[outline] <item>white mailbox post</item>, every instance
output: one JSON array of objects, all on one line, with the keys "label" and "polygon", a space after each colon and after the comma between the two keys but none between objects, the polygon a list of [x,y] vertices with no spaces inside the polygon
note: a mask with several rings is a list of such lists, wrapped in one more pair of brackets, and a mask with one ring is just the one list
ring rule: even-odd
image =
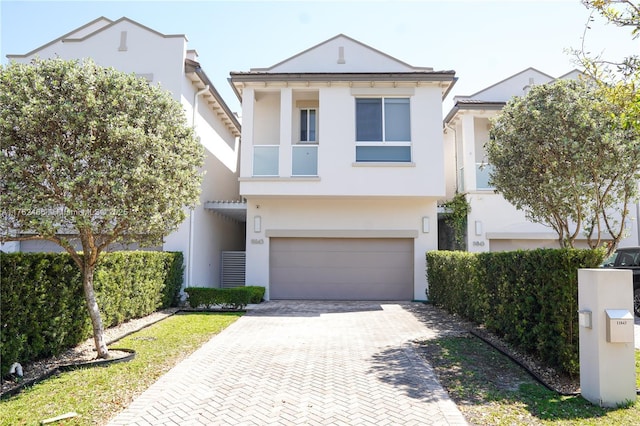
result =
[{"label": "white mailbox post", "polygon": [[633,304],[632,270],[594,269],[579,269],[578,274],[579,291],[578,296],[580,383],[582,396],[592,403],[605,407],[616,407],[636,400],[636,389]]}]

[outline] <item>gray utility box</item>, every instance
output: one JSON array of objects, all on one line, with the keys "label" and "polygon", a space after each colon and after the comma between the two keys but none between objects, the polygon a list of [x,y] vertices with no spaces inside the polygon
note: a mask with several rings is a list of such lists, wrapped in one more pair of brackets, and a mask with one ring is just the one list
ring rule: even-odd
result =
[{"label": "gray utility box", "polygon": [[634,318],[630,311],[622,309],[605,309],[606,317],[606,340],[610,343],[629,343],[634,342]]}]

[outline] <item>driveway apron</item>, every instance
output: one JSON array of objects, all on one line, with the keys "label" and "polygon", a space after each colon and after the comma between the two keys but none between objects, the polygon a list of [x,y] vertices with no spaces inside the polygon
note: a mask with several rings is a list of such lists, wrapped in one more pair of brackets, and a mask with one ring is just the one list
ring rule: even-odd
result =
[{"label": "driveway apron", "polygon": [[426,307],[417,303],[272,301],[258,305],[167,373],[108,424],[113,425],[428,425],[465,425],[465,419],[438,382],[432,369],[415,351],[412,342],[417,339],[434,338],[436,331],[419,318],[419,311]]}]

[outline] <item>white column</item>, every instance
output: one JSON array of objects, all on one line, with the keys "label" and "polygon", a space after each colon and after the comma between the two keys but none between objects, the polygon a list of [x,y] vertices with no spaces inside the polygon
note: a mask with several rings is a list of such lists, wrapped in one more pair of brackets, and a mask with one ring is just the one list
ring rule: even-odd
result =
[{"label": "white column", "polygon": [[475,143],[474,120],[473,116],[465,114],[462,118],[462,155],[464,171],[463,181],[464,179],[464,192],[476,189],[475,153]]},{"label": "white column", "polygon": [[632,270],[594,269],[580,269],[578,273],[579,289],[578,295],[580,381],[582,397],[594,404],[605,407],[616,407],[636,400],[636,389],[634,331],[632,288]]},{"label": "white column", "polygon": [[255,94],[253,88],[246,87],[243,91],[242,102],[242,125],[241,136],[242,142],[240,146],[241,153],[240,158],[240,177],[251,177],[253,174],[253,132],[254,112]]},{"label": "white column", "polygon": [[292,92],[291,88],[284,88],[281,90],[280,113],[280,140],[279,163],[279,173],[280,177],[290,177],[292,173],[292,125],[293,107]]}]

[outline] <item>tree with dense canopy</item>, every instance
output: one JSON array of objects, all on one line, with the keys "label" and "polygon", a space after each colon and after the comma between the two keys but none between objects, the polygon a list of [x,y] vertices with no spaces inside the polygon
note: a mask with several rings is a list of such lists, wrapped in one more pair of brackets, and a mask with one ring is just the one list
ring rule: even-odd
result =
[{"label": "tree with dense canopy", "polygon": [[93,275],[101,253],[114,243],[157,245],[186,218],[185,208],[194,208],[199,198],[203,150],[187,121],[181,105],[167,92],[134,75],[98,66],[92,60],[72,61],[49,59],[23,64],[13,62],[0,68],[0,204],[1,208],[0,241],[48,240],[61,246],[74,260],[82,274],[85,299],[91,320],[98,357],[108,358],[101,317],[93,287]]},{"label": "tree with dense canopy", "polygon": [[620,120],[621,105],[609,102],[597,85],[587,81],[561,80],[549,84],[534,86],[526,96],[510,100],[492,124],[491,139],[487,145],[489,163],[495,168],[490,179],[496,190],[517,208],[523,210],[531,221],[548,225],[557,232],[561,246],[572,247],[580,232],[584,232],[591,247],[598,247],[606,240],[611,242],[609,249],[613,250],[625,235],[625,223],[629,213],[628,208],[637,195],[640,175],[640,143],[638,129],[623,125]]}]

